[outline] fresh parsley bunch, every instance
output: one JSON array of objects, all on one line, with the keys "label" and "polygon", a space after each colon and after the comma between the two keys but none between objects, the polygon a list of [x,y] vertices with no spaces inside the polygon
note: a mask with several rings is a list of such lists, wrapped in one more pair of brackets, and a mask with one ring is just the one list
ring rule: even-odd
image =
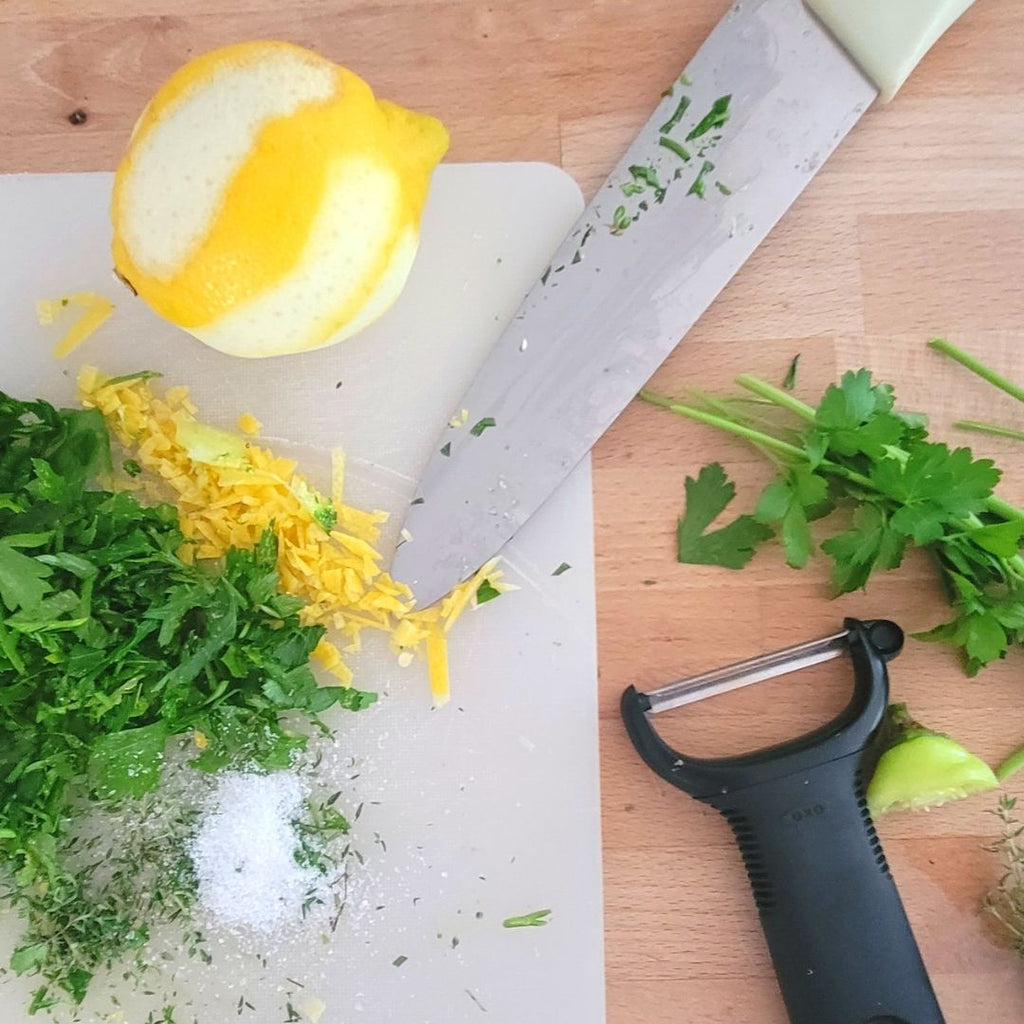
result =
[{"label": "fresh parsley bunch", "polygon": [[[932,551],[955,616],[921,638],[946,641],[959,650],[970,676],[1024,640],[1024,561],[1020,556],[1024,527],[1024,512],[993,495],[1001,473],[990,459],[975,459],[970,450],[930,441],[924,417],[897,410],[892,386],[874,382],[868,369],[846,373],[839,384],[829,386],[816,408],[755,377],[741,376],[736,382],[757,398],[755,405],[712,399],[693,406],[648,391],[640,392],[644,400],[742,437],[757,446],[778,465],[778,474],[763,491],[753,512],[715,530],[707,529],[733,499],[736,490],[719,464],[711,464],[686,481],[686,509],[678,524],[678,561],[742,569],[762,542],[779,537],[791,567],[804,567],[816,545],[809,525],[841,507],[852,509],[852,523],[819,544],[833,564],[832,581],[838,593],[860,589],[875,571],[898,568],[908,547],[924,547]],[[751,409],[782,414],[783,422],[751,414]]]}]

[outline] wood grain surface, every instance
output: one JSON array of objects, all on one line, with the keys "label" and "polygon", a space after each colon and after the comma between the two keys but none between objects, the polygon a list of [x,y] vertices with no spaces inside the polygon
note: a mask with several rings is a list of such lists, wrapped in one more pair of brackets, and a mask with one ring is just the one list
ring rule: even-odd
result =
[{"label": "wood grain surface", "polygon": [[[972,416],[1024,427],[1024,410],[924,348],[930,334],[945,334],[1024,382],[1024,14],[1012,0],[981,0],[931,53],[891,107],[871,110],[784,220],[656,376],[656,388],[727,390],[738,371],[780,380],[793,354],[802,353],[798,392],[812,398],[844,368],[866,365],[896,385],[904,407],[929,410],[937,434],[953,438],[952,420]],[[562,164],[589,192],[598,184],[670,82],[730,4],[725,0],[355,0],[0,0],[0,172],[112,169],[145,97],[179,64],[201,50],[243,38],[278,37],[309,45],[363,73],[384,96],[440,115],[452,129],[452,160],[544,160]],[[609,1024],[780,1024],[785,1017],[738,855],[718,815],[661,784],[638,761],[620,729],[616,699],[630,682],[653,688],[678,676],[833,630],[844,614],[891,616],[912,631],[936,624],[944,610],[929,567],[916,558],[863,593],[830,602],[823,563],[798,573],[785,569],[778,550],[766,550],[742,573],[682,566],[673,561],[673,533],[686,475],[716,458],[740,481],[740,500],[750,499],[766,470],[751,450],[663,412],[634,403],[595,449]],[[886,817],[879,828],[949,1024],[1008,1024],[1024,1019],[1024,968],[977,910],[981,894],[997,877],[997,864],[981,845],[993,835],[990,795],[926,815]],[[969,682],[946,650],[911,642],[892,670],[894,694],[935,728],[949,731],[994,762],[1024,738],[1024,658],[1017,654]],[[844,700],[850,682],[839,673],[786,678],[678,713],[676,738],[694,753],[734,752],[792,735],[822,720]],[[1024,444],[975,440],[975,450],[997,457],[1006,470],[1003,495],[1024,502]],[[76,128],[67,116],[79,108],[89,116]]]}]

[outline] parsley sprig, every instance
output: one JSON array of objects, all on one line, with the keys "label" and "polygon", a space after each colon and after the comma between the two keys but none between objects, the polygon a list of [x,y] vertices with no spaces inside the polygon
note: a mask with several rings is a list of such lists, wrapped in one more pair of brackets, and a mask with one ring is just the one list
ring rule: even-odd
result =
[{"label": "parsley sprig", "polygon": [[779,472],[763,491],[753,513],[709,533],[707,528],[732,500],[733,488],[720,466],[705,467],[696,479],[687,479],[687,505],[679,524],[679,561],[742,568],[765,539],[780,538],[790,567],[805,566],[816,546],[809,524],[842,506],[852,510],[852,521],[819,544],[832,563],[832,583],[839,594],[863,587],[874,572],[898,568],[908,547],[925,547],[933,553],[954,616],[920,638],[947,642],[959,651],[970,676],[1024,640],[1024,562],[1020,555],[1024,531],[1024,511],[994,496],[1001,473],[990,459],[975,459],[969,448],[954,448],[929,440],[925,417],[897,410],[892,386],[874,382],[868,369],[847,372],[838,385],[829,386],[816,408],[756,377],[743,375],[736,382],[754,397],[754,403],[702,398],[690,404],[644,390],[641,399],[746,439],[774,461]]}]

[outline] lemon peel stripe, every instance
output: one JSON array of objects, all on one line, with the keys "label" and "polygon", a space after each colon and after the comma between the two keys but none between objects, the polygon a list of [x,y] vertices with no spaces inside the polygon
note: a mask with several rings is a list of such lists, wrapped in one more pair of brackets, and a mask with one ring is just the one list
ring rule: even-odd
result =
[{"label": "lemon peel stripe", "polygon": [[252,548],[266,528],[272,525],[278,540],[278,568],[282,589],[306,601],[301,621],[321,624],[335,631],[335,638],[322,640],[313,654],[319,665],[347,686],[354,677],[344,655],[360,650],[363,630],[384,631],[396,656],[425,653],[433,701],[438,707],[450,698],[447,632],[473,601],[484,578],[499,590],[506,588],[496,558],[433,607],[415,610],[410,589],[381,569],[382,556],[376,546],[387,514],[337,503],[337,523],[329,534],[314,518],[307,505],[295,495],[309,485],[292,461],[238,437],[240,456],[229,465],[193,461],[178,435],[183,422],[198,414],[185,388],[176,386],[158,397],[146,379],[110,380],[88,365],[79,373],[79,393],[84,406],[100,409],[114,438],[152,475],[125,485],[140,488],[153,500],[166,500],[169,492],[178,507],[180,525],[187,542],[180,553],[185,560],[221,557],[229,547]]}]

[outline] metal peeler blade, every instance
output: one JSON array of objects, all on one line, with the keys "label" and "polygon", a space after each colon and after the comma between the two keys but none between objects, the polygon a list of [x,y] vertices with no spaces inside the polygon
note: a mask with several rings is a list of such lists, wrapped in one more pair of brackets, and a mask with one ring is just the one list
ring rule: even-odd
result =
[{"label": "metal peeler blade", "polygon": [[640,694],[647,705],[645,709],[648,713],[660,713],[759,682],[838,658],[847,652],[850,630],[844,630],[831,635],[768,653],[677,681],[656,690]]}]

